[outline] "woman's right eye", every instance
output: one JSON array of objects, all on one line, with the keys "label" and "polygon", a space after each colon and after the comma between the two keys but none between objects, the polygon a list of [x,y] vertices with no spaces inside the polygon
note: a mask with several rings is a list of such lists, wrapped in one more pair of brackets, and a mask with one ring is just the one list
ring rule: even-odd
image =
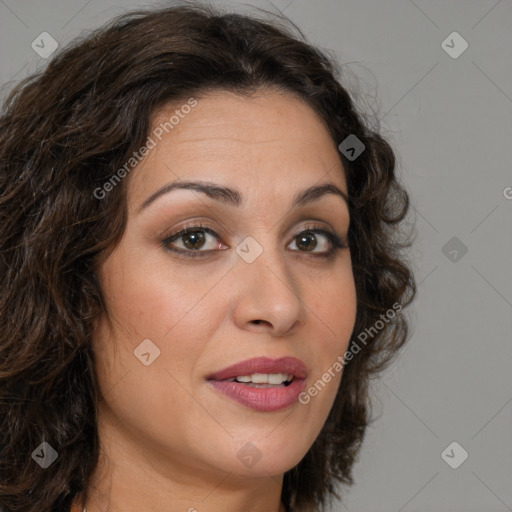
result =
[{"label": "woman's right eye", "polygon": [[223,250],[226,248],[220,240],[219,236],[215,231],[208,227],[199,225],[185,228],[173,234],[161,242],[165,248],[174,252],[193,257],[204,256],[217,250]]}]

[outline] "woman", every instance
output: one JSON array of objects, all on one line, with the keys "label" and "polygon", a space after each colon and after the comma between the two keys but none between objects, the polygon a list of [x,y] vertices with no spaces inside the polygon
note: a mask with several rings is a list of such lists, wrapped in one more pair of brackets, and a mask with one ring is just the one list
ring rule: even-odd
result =
[{"label": "woman", "polygon": [[0,360],[0,503],[9,511],[280,511],[322,510],[338,484],[352,484],[352,468],[370,420],[369,379],[387,366],[406,340],[408,323],[401,310],[413,300],[416,285],[404,258],[398,228],[408,209],[408,195],[395,178],[395,157],[389,143],[365,124],[339,79],[339,67],[280,23],[220,12],[208,6],[177,6],[153,11],[129,13],[58,53],[41,75],[27,78],[10,94],[1,119],[0,200],[2,274]]}]

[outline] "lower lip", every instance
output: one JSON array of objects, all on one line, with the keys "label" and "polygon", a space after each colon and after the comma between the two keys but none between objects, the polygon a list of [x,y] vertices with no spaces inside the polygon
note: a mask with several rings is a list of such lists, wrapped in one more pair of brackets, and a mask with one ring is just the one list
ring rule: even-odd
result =
[{"label": "lower lip", "polygon": [[266,412],[279,410],[289,406],[296,402],[305,385],[305,379],[294,378],[290,385],[271,388],[258,388],[232,381],[221,381],[209,380],[208,382],[216,389],[235,401],[254,410]]}]

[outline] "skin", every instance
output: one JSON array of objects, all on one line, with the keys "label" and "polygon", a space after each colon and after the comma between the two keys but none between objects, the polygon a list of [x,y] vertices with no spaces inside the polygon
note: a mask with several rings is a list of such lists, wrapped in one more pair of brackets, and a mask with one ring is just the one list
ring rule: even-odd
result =
[{"label": "skin", "polygon": [[[333,403],[342,376],[339,372],[306,406],[298,402],[275,412],[258,412],[232,400],[209,386],[205,377],[232,364],[253,357],[297,357],[306,363],[308,388],[345,352],[354,326],[356,311],[356,295],[349,248],[337,250],[331,260],[316,256],[330,247],[328,239],[318,233],[313,253],[303,249],[298,235],[314,223],[345,238],[349,227],[349,209],[343,198],[329,193],[299,208],[290,208],[296,192],[328,181],[347,193],[344,171],[336,146],[322,120],[307,104],[289,93],[260,89],[254,96],[244,97],[220,90],[196,98],[199,104],[174,127],[127,177],[128,223],[123,239],[99,270],[109,313],[100,321],[93,341],[101,399],[97,408],[101,455],[84,503],[89,512],[127,512],[131,510],[209,512],[285,512],[280,500],[283,474],[302,459],[322,428]],[[165,184],[186,179],[207,181],[237,189],[244,198],[241,207],[230,206],[193,190],[175,190],[161,196],[140,212],[143,202]],[[214,230],[219,237],[208,235],[200,250],[212,250],[206,257],[181,257],[163,247],[161,241],[185,226],[194,226],[198,221]],[[253,263],[247,263],[234,250],[248,236],[252,236],[264,251]],[[147,338],[159,348],[161,354],[147,367],[133,354],[135,348]],[[254,443],[262,457],[251,468],[242,464],[236,453],[248,442]],[[173,115],[176,105],[163,107],[153,119],[153,128]],[[183,237],[172,244],[187,251]]]}]

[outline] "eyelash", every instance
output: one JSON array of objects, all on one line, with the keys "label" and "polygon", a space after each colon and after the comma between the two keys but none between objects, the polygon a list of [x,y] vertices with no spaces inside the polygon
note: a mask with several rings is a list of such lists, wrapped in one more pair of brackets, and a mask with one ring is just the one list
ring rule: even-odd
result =
[{"label": "eyelash", "polygon": [[[187,258],[192,257],[204,257],[218,250],[184,250],[171,247],[170,244],[176,240],[187,234],[199,231],[203,231],[219,239],[219,235],[214,230],[209,227],[199,223],[199,224],[182,228],[177,232],[165,238],[161,243],[164,249],[171,251],[181,257]],[[304,252],[305,255],[317,258],[331,259],[338,250],[349,248],[347,241],[339,237],[336,233],[329,231],[318,225],[313,225],[305,228],[295,235],[292,241],[303,233],[308,232],[325,236],[330,244],[330,249],[320,253],[310,253],[307,251],[294,250],[293,252]]]}]

